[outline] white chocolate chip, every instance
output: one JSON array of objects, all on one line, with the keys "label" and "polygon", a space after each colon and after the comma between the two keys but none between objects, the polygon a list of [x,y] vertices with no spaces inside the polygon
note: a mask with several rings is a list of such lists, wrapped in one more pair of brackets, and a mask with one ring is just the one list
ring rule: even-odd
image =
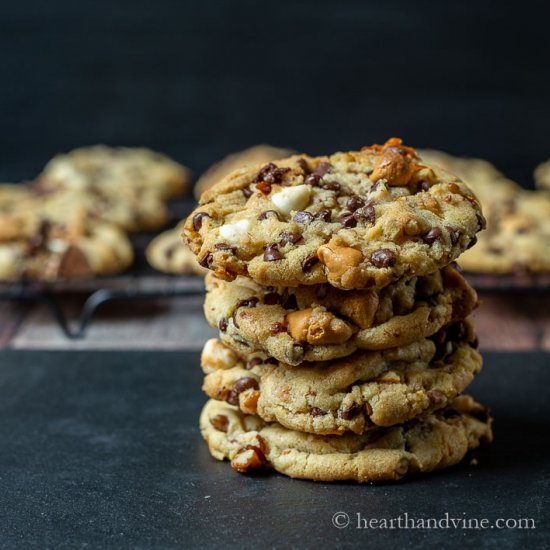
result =
[{"label": "white chocolate chip", "polygon": [[219,231],[221,236],[225,239],[229,241],[237,242],[249,231],[250,227],[250,220],[245,219],[232,223],[226,224],[220,227]]},{"label": "white chocolate chip", "polygon": [[311,196],[311,187],[308,185],[300,185],[296,186],[283,188],[281,191],[272,195],[272,201],[275,206],[282,214],[287,215],[294,211],[303,209],[309,203]]}]

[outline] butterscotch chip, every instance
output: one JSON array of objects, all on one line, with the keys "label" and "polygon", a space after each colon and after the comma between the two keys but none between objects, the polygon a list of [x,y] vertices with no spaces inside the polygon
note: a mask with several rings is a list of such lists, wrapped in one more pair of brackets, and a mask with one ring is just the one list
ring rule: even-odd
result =
[{"label": "butterscotch chip", "polygon": [[[337,153],[328,157],[295,156],[271,163],[237,170],[203,193],[199,207],[189,216],[183,230],[193,253],[199,258],[208,258],[207,267],[221,277],[232,280],[239,275],[244,275],[265,286],[295,286],[327,283],[346,290],[383,287],[403,277],[427,275],[443,267],[463,252],[480,229],[480,208],[469,189],[456,177],[440,169],[426,165],[413,150],[394,138],[385,144],[347,153]],[[435,228],[441,231],[439,238],[426,242],[420,237]],[[215,248],[220,242],[234,247],[234,253],[228,254]],[[201,215],[200,228],[194,221]]]},{"label": "butterscotch chip", "polygon": [[[229,459],[235,471],[244,473],[261,468],[271,468],[290,477],[325,481],[354,480],[361,482],[391,480],[397,480],[408,474],[423,473],[451,466],[461,461],[469,451],[492,440],[491,418],[482,419],[478,413],[485,408],[468,396],[460,396],[450,402],[447,409],[428,415],[421,420],[390,428],[378,428],[361,435],[351,433],[340,435],[311,437],[311,435],[287,429],[276,423],[266,423],[256,416],[247,415],[227,404],[211,400],[204,406],[200,421],[201,432],[213,457],[219,460]],[[227,432],[217,431],[210,420],[221,414],[229,419]]]}]

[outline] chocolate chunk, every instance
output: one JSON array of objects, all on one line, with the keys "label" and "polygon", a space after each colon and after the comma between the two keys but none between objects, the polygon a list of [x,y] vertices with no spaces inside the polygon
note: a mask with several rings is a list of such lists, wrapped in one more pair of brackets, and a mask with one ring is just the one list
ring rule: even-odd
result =
[{"label": "chocolate chunk", "polygon": [[282,296],[276,292],[272,292],[265,295],[263,300],[265,305],[273,305],[280,304],[282,300]]},{"label": "chocolate chunk", "polygon": [[206,268],[210,268],[211,265],[213,260],[213,256],[211,253],[207,253],[202,259],[199,259],[199,263],[202,267]]},{"label": "chocolate chunk", "polygon": [[253,367],[264,363],[263,359],[260,357],[254,357],[248,361],[247,365],[249,369]]},{"label": "chocolate chunk", "polygon": [[277,211],[273,210],[269,210],[262,212],[257,218],[258,221],[262,221],[268,218],[270,215],[275,217],[278,221],[280,218],[279,219],[279,214]]},{"label": "chocolate chunk", "polygon": [[427,244],[431,245],[437,241],[442,241],[443,239],[443,233],[440,227],[435,226],[426,233],[423,237],[424,242]]},{"label": "chocolate chunk", "polygon": [[328,181],[330,182],[325,182],[321,184],[321,188],[327,190],[338,191],[341,189],[341,185],[338,182],[334,181]]},{"label": "chocolate chunk", "polygon": [[338,221],[343,227],[350,228],[356,227],[357,223],[357,219],[353,216],[355,215],[348,212],[346,212],[339,216]]},{"label": "chocolate chunk", "polygon": [[346,208],[351,212],[355,212],[358,208],[363,207],[365,203],[364,199],[356,195],[351,195],[346,202]]},{"label": "chocolate chunk", "polygon": [[285,246],[288,244],[295,244],[301,240],[303,236],[297,233],[290,232],[284,231],[286,232],[282,232],[279,236],[280,240],[279,241],[280,246]]},{"label": "chocolate chunk", "polygon": [[326,222],[331,222],[331,211],[328,209],[323,209],[314,215],[315,220],[320,220]]},{"label": "chocolate chunk", "polygon": [[467,249],[469,249],[474,246],[477,242],[478,241],[477,236],[473,236],[469,243],[468,242]]},{"label": "chocolate chunk", "polygon": [[283,307],[288,310],[294,310],[298,309],[298,306],[296,297],[294,294],[290,294],[287,298],[283,304]]},{"label": "chocolate chunk", "polygon": [[312,254],[304,259],[302,263],[302,271],[305,272],[309,272],[313,266],[317,264],[319,261],[319,259],[316,254]]},{"label": "chocolate chunk", "polygon": [[271,335],[275,335],[280,333],[282,332],[286,332],[286,328],[284,324],[280,322],[276,322],[271,325],[269,330]]},{"label": "chocolate chunk", "polygon": [[316,186],[318,185],[321,180],[321,176],[317,174],[313,173],[314,174],[310,174],[304,179],[304,183],[309,185]]},{"label": "chocolate chunk", "polygon": [[314,174],[318,175],[321,177],[325,175],[332,170],[333,166],[329,162],[323,161],[317,167],[314,171]]},{"label": "chocolate chunk", "polygon": [[254,378],[250,377],[241,377],[234,383],[233,390],[240,394],[242,392],[252,388],[257,390],[259,387],[258,381]]},{"label": "chocolate chunk", "polygon": [[218,431],[225,432],[225,434],[228,430],[229,422],[228,417],[224,415],[219,414],[214,417],[210,419],[210,422],[213,427]]},{"label": "chocolate chunk", "polygon": [[225,318],[221,318],[218,325],[219,329],[221,332],[225,332],[227,329],[227,325],[228,327],[227,321]]},{"label": "chocolate chunk", "polygon": [[449,226],[446,226],[446,228],[449,232],[450,239],[451,243],[453,246],[457,244],[459,240],[460,236],[460,231],[453,228]]},{"label": "chocolate chunk", "polygon": [[393,251],[389,249],[380,249],[372,254],[370,259],[373,265],[378,268],[385,268],[394,266],[397,260],[395,255]]},{"label": "chocolate chunk", "polygon": [[310,223],[314,219],[312,214],[308,212],[304,211],[299,211],[293,216],[293,221],[303,224]]},{"label": "chocolate chunk", "polygon": [[216,249],[222,251],[229,251],[233,253],[233,254],[236,253],[237,248],[226,243],[218,243],[214,245]]},{"label": "chocolate chunk", "polygon": [[271,192],[272,188],[270,184],[265,182],[260,182],[256,184],[256,188],[265,195],[269,195]]},{"label": "chocolate chunk", "polygon": [[244,307],[252,307],[250,308],[256,307],[256,306],[259,301],[260,300],[256,297],[249,297],[251,298],[244,299],[237,301],[235,308]]},{"label": "chocolate chunk", "polygon": [[374,225],[376,216],[375,214],[375,210],[372,204],[367,203],[363,208],[360,208],[354,212],[353,217],[358,221],[363,221],[370,224]]},{"label": "chocolate chunk", "polygon": [[283,257],[282,253],[279,251],[278,246],[276,243],[274,243],[267,246],[264,252],[264,261],[274,261],[282,259]]},{"label": "chocolate chunk", "polygon": [[241,190],[245,198],[249,198],[251,195],[252,197],[253,191],[248,187],[246,187],[242,189]]},{"label": "chocolate chunk", "polygon": [[272,163],[268,163],[267,165],[263,166],[253,179],[252,181],[255,183],[258,183],[262,181],[265,181],[265,177],[268,172],[273,169],[276,169],[276,165]]},{"label": "chocolate chunk", "polygon": [[327,412],[318,407],[311,407],[309,412],[313,417],[323,416],[327,414]]},{"label": "chocolate chunk", "polygon": [[350,420],[354,418],[361,412],[362,408],[361,404],[355,403],[350,406],[350,407],[346,409],[342,409],[338,411],[338,416],[344,420]]},{"label": "chocolate chunk", "polygon": [[194,215],[192,221],[195,232],[200,230],[202,226],[203,218],[208,217],[210,217],[207,213],[203,212],[198,212],[198,213]]}]

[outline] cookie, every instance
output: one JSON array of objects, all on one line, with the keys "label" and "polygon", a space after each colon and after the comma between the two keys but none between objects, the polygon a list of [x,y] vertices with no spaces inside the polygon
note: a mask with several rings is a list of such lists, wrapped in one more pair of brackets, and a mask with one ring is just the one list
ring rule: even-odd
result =
[{"label": "cookie", "polygon": [[550,271],[550,192],[536,191],[520,191],[512,199],[493,204],[487,211],[487,230],[481,234],[477,245],[463,254],[460,259],[460,265],[467,271],[492,274],[537,273]]},{"label": "cookie", "polygon": [[542,163],[537,166],[533,174],[535,183],[538,188],[542,190],[550,190],[550,160]]},{"label": "cookie", "polygon": [[476,343],[472,328],[468,323],[460,322],[445,329],[432,340],[424,339],[402,347],[376,352],[358,352],[345,358],[326,363],[305,363],[297,367],[283,364],[259,354],[241,357],[218,339],[209,340],[202,353],[201,364],[205,374],[203,389],[209,397],[236,405],[244,412],[258,415],[267,422],[276,421],[287,428],[317,434],[339,434],[349,431],[361,433],[379,426],[391,426],[442,407],[467,387],[482,367],[482,359],[474,347]]},{"label": "cookie", "polygon": [[293,154],[293,150],[274,147],[267,145],[257,145],[229,155],[217,162],[207,169],[197,181],[194,187],[194,195],[198,201],[203,193],[224,177],[235,170],[241,168],[246,165],[253,165],[265,163],[287,157]]},{"label": "cookie", "polygon": [[328,157],[295,156],[275,163],[237,170],[203,194],[200,205],[187,219],[184,230],[191,249],[202,265],[211,269],[221,278],[232,280],[238,275],[247,275],[260,285],[293,286],[329,283],[343,289],[380,288],[402,277],[427,275],[448,264],[473,243],[476,234],[485,224],[477,199],[458,178],[438,168],[426,166],[411,148],[402,146],[400,140],[392,139],[382,146],[367,147],[357,152],[338,153]]},{"label": "cookie", "polygon": [[323,481],[354,480],[360,482],[398,480],[406,476],[450,467],[460,462],[469,451],[492,441],[492,421],[488,409],[467,396],[460,396],[451,401],[446,408],[403,425],[373,430],[361,435],[348,433],[340,436],[318,436],[289,430],[276,423],[268,424],[256,416],[244,414],[229,404],[213,400],[208,401],[201,414],[200,421],[201,432],[213,457],[219,460],[228,459],[236,472],[247,473],[262,469],[271,469],[290,477]]},{"label": "cookie", "polygon": [[349,355],[358,349],[383,349],[405,345],[433,334],[452,321],[466,318],[478,304],[477,295],[454,266],[449,266],[424,277],[404,278],[381,289],[344,291],[327,284],[286,288],[262,287],[243,277],[227,283],[210,272],[206,278],[207,293],[204,306],[205,315],[210,325],[220,330],[220,338],[242,354],[260,350],[284,363],[297,365],[305,361],[325,361]]},{"label": "cookie", "polygon": [[181,240],[181,227],[176,227],[162,233],[153,239],[146,249],[146,257],[149,264],[155,269],[164,273],[190,275],[198,275],[203,276],[209,271],[199,265],[195,256],[189,249],[187,245]]},{"label": "cookie", "polygon": [[21,239],[0,243],[0,280],[5,281],[36,280],[47,281],[115,274],[124,270],[131,265],[133,258],[132,246],[124,232],[114,225],[102,223],[86,224],[81,216],[75,216],[74,223],[67,219],[62,225],[43,220],[33,236],[27,239]]},{"label": "cookie", "polygon": [[39,186],[44,189],[59,189],[86,190],[93,187],[108,191],[124,188],[128,190],[151,192],[162,198],[169,198],[183,194],[190,186],[190,173],[188,169],[162,154],[143,148],[112,147],[97,145],[75,149],[67,153],[59,154],[49,161],[38,179]]}]

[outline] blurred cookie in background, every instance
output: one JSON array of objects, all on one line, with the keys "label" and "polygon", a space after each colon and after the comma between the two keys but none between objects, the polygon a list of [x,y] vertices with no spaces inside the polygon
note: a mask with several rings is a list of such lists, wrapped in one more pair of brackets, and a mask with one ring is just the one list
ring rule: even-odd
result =
[{"label": "blurred cookie in background", "polygon": [[190,188],[191,172],[185,167],[163,154],[145,148],[111,147],[103,145],[96,145],[75,149],[67,153],[59,154],[49,161],[38,178],[38,186],[44,189],[55,190],[65,189],[80,190],[98,189],[104,192],[112,192],[124,189],[128,192],[153,192],[163,200],[184,194]]},{"label": "blurred cookie in background", "polygon": [[536,166],[533,176],[536,187],[542,190],[550,190],[550,159]]},{"label": "blurred cookie in background", "polygon": [[[509,179],[488,161],[475,158],[458,158],[440,151],[424,150],[418,153],[424,160],[436,164],[461,178],[474,192],[480,200],[487,223],[487,229],[478,235],[478,244],[463,254],[460,258],[459,264],[468,271],[491,274],[509,274],[529,272],[537,273],[550,271],[550,192],[525,190],[518,184]],[[550,161],[539,166],[536,171],[537,185],[541,188],[546,184],[550,190]]]},{"label": "blurred cookie in background", "polygon": [[295,152],[290,149],[273,147],[269,145],[261,144],[246,149],[229,155],[212,165],[204,172],[196,183],[194,189],[194,196],[198,200],[203,192],[208,189],[218,181],[231,172],[246,165],[251,165],[264,163],[284,158],[291,155]]},{"label": "blurred cookie in background", "polygon": [[195,256],[181,238],[182,228],[178,225],[177,227],[166,231],[160,234],[151,241],[146,250],[146,257],[149,264],[155,269],[164,273],[186,275],[194,275],[205,276],[208,270],[200,266]]}]

